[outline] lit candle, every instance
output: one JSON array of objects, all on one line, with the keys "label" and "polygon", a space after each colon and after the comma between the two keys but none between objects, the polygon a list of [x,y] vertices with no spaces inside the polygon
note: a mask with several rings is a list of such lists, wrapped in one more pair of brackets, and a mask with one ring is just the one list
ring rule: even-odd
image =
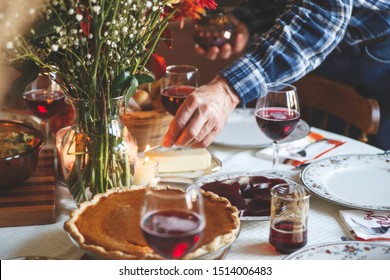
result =
[{"label": "lit candle", "polygon": [[143,159],[138,159],[135,165],[134,184],[134,185],[145,186],[149,184],[153,179],[157,177],[158,173],[158,162],[148,158],[150,157],[146,157]]}]

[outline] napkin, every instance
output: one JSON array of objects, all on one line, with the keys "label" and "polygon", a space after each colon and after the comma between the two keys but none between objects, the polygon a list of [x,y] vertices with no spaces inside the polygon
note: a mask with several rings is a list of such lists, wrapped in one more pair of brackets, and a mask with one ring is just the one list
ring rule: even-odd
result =
[{"label": "napkin", "polygon": [[339,213],[342,220],[345,224],[355,239],[361,241],[390,241],[390,211],[374,211],[352,210],[340,210]]},{"label": "napkin", "polygon": [[[279,161],[285,164],[289,164],[295,166],[309,162],[318,158],[328,152],[345,143],[344,141],[326,138],[322,135],[314,132],[310,132],[307,136],[301,139],[287,143],[280,144],[279,149]],[[256,155],[268,159],[272,159],[273,153],[273,147],[269,147],[259,151]],[[300,154],[297,153],[305,149],[306,155]]]}]

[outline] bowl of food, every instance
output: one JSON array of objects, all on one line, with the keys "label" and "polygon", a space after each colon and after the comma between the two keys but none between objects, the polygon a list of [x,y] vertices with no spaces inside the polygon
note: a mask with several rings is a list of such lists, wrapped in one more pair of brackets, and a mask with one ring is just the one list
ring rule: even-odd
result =
[{"label": "bowl of food", "polygon": [[36,169],[39,154],[44,142],[42,133],[36,128],[22,122],[5,120],[0,120],[0,188],[8,187],[10,186],[19,185],[32,176]]}]

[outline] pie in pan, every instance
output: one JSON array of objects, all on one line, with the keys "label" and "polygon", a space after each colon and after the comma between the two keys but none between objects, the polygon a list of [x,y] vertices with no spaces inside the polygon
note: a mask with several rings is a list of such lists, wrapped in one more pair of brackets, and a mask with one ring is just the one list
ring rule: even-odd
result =
[{"label": "pie in pan", "polygon": [[[72,211],[70,217],[64,224],[64,228],[81,249],[100,259],[163,259],[159,255],[155,254],[145,241],[139,224],[141,205],[145,192],[145,187],[134,186],[130,188],[114,189],[102,194],[98,194],[90,201],[84,202],[76,209]],[[195,250],[183,257],[183,259],[196,259],[215,252],[230,245],[237,237],[240,227],[239,213],[236,207],[232,206],[228,200],[213,193],[202,191],[204,200],[206,227],[202,238]],[[161,187],[161,191],[179,192],[183,189],[167,187]]]}]

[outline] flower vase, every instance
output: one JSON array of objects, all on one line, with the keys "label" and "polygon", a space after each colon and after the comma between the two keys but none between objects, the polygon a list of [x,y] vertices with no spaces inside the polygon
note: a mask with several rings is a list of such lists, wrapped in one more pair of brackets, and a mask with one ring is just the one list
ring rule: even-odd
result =
[{"label": "flower vase", "polygon": [[96,194],[105,192],[112,188],[131,186],[133,181],[134,171],[134,167],[137,156],[137,145],[135,140],[127,128],[122,123],[120,116],[120,110],[124,100],[123,96],[117,98],[92,100],[69,98],[74,110],[75,117],[73,125],[62,129],[57,132],[56,143],[59,156],[63,180],[69,189],[71,194],[77,203],[91,199]]}]

